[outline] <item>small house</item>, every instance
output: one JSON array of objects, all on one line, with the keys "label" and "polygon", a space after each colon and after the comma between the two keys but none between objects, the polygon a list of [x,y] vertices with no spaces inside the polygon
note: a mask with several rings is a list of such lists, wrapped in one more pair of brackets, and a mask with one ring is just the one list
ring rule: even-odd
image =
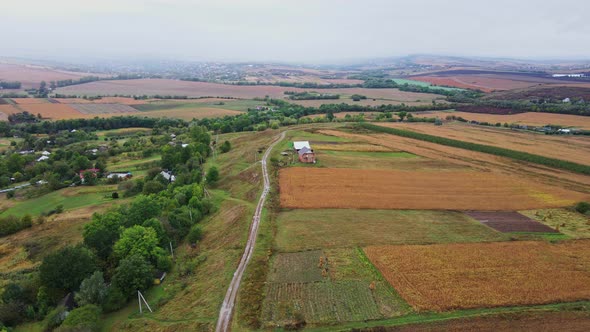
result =
[{"label": "small house", "polygon": [[48,156],[52,154],[51,153],[45,150],[45,152],[44,150],[41,154],[44,156]]},{"label": "small house", "polygon": [[44,161],[50,159],[48,156],[44,155],[40,157],[35,161],[39,162]]},{"label": "small house", "polygon": [[299,160],[299,161],[305,163],[314,163],[316,162],[315,157],[315,155],[312,149],[305,147],[302,148],[298,150]]},{"label": "small house", "polygon": [[293,144],[294,149],[297,151],[298,151],[303,148],[306,148],[311,149],[311,147],[309,141],[294,141]]},{"label": "small house", "polygon": [[174,182],[175,180],[175,176],[171,173],[173,172],[167,171],[162,171],[160,174],[169,182]]}]

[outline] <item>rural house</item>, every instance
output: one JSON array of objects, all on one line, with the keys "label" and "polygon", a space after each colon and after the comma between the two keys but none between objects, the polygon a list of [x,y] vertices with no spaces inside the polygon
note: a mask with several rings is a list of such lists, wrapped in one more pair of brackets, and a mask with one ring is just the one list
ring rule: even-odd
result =
[{"label": "rural house", "polygon": [[314,163],[316,162],[315,158],[315,154],[308,141],[294,141],[293,144],[294,149],[298,154],[299,161],[305,163]]},{"label": "rural house", "polygon": [[84,183],[84,173],[88,172],[92,173],[94,177],[97,177],[97,175],[100,171],[101,170],[96,168],[92,168],[90,169],[82,170],[79,172],[79,176],[81,180],[82,183]]},{"label": "rural house", "polygon": [[175,175],[171,174],[173,173],[169,171],[161,171],[161,173],[160,173],[164,178],[165,179],[170,182],[174,182],[176,178]]}]

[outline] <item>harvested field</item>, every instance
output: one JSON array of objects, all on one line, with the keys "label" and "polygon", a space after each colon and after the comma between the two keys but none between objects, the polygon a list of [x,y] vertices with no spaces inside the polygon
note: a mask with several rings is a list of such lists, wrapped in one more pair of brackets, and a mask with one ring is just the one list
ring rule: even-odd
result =
[{"label": "harvested field", "polygon": [[133,108],[127,105],[119,104],[96,104],[84,103],[82,104],[69,104],[69,106],[81,113],[90,115],[113,114],[118,114],[127,115],[139,112]]},{"label": "harvested field", "polygon": [[508,158],[437,144],[394,135],[380,134],[357,134],[333,130],[320,130],[319,132],[330,136],[357,141],[363,141],[409,152],[429,159],[434,162],[466,167],[476,170],[498,174],[507,174],[552,186],[578,191],[590,195],[590,177],[587,176],[535,165],[530,165]]},{"label": "harvested field", "polygon": [[350,151],[328,150],[321,150],[316,146],[314,146],[318,162],[322,167],[345,168],[373,169],[419,170],[424,171],[426,170],[444,172],[444,171],[466,169],[465,167],[431,161],[427,159],[402,151]]},{"label": "harvested field", "polygon": [[[308,325],[317,323],[359,321],[393,317],[407,312],[408,308],[383,278],[369,269],[365,259],[361,258],[361,253],[353,249],[331,250],[326,255],[320,251],[280,254],[274,259],[266,289],[262,313],[262,317],[266,327],[277,327],[296,321],[297,317],[304,319]],[[370,287],[373,282],[374,287]]]},{"label": "harvested field", "polygon": [[581,86],[570,86],[548,85],[527,89],[508,91],[496,93],[486,97],[490,99],[501,100],[534,100],[539,99],[561,101],[566,98],[570,98],[572,100],[580,100],[578,99],[590,100],[590,88]]},{"label": "harvested field", "polygon": [[277,224],[276,246],[278,250],[287,252],[325,248],[341,248],[345,247],[392,244],[423,244],[504,241],[509,237],[484,226],[459,212],[441,211],[390,210],[323,209],[297,209],[281,212],[278,217]]},{"label": "harvested field", "polygon": [[12,105],[6,105],[2,104],[4,105],[0,105],[0,120],[3,121],[7,121],[8,119],[8,115],[16,113],[19,113],[20,111]]},{"label": "harvested field", "polygon": [[33,114],[41,114],[43,118],[55,120],[63,119],[82,118],[88,117],[88,115],[83,114],[75,109],[68,105],[62,104],[52,104],[49,103],[45,104],[27,104],[19,105],[20,110],[17,110],[18,112],[27,111]]},{"label": "harvested field", "polygon": [[7,81],[19,81],[23,84],[22,89],[39,88],[40,82],[44,81],[48,82],[69,79],[78,79],[85,76],[106,76],[99,74],[94,74],[79,72],[64,71],[46,67],[31,65],[12,64],[6,63],[0,63],[0,80]]},{"label": "harvested field", "polygon": [[360,332],[428,332],[453,331],[503,332],[509,332],[518,331],[522,332],[557,331],[583,332],[588,330],[590,323],[590,315],[587,311],[577,312],[559,312],[536,312],[514,313],[504,313],[496,315],[488,315],[476,317],[472,317],[449,319],[443,321],[417,324],[406,324],[399,326],[386,327],[375,329],[361,329]]},{"label": "harvested field", "polygon": [[467,171],[449,171],[444,173],[412,171],[343,169],[335,168],[299,168],[294,167],[280,170],[280,196],[281,206],[287,208],[348,208],[371,209],[420,209],[459,210],[518,210],[538,208],[567,206],[581,200],[585,195],[563,189],[544,186],[515,177],[490,173]]},{"label": "harvested field", "polygon": [[37,104],[45,104],[49,103],[47,99],[45,98],[10,98],[13,102],[20,105]]},{"label": "harvested field", "polygon": [[590,238],[590,218],[576,212],[564,209],[542,209],[538,210],[519,211],[524,215],[548,226],[552,228],[557,229],[562,233],[573,238]]},{"label": "harvested field", "polygon": [[[509,115],[483,114],[477,113],[432,111],[434,112],[425,112],[424,115],[431,117],[439,117],[444,119],[448,116],[452,116],[461,117],[469,121],[487,122],[492,124],[499,123],[513,123],[532,126],[544,126],[550,124],[568,127],[572,127],[590,130],[590,117],[582,116],[559,114],[532,112],[528,112]],[[422,115],[422,112],[416,114]]]},{"label": "harvested field", "polygon": [[517,212],[492,212],[470,211],[465,213],[472,218],[500,232],[506,233],[507,232],[530,232],[553,233],[560,233],[556,230],[548,226],[533,220]]},{"label": "harvested field", "polygon": [[[230,85],[201,82],[194,82],[164,79],[139,79],[135,80],[127,80],[101,81],[65,87],[56,89],[56,93],[82,95],[112,95],[116,94],[131,95],[179,95],[193,97],[229,97],[250,99],[260,97],[268,96],[281,99],[285,98],[284,91],[292,91],[299,92],[310,91],[314,89],[305,89],[275,86],[254,86]],[[322,93],[347,95],[358,94],[364,95],[371,99],[383,99],[392,101],[409,102],[420,100],[431,102],[431,100],[441,98],[440,95],[399,91],[398,89],[380,89],[351,88],[347,89],[322,89]]]},{"label": "harvested field", "polygon": [[385,123],[381,126],[405,129],[436,136],[510,149],[553,158],[570,161],[586,165],[590,165],[590,140],[585,137],[579,136],[546,135],[522,131],[518,131],[502,128],[471,125],[460,123],[452,123],[441,126],[433,126],[432,124],[418,123]]},{"label": "harvested field", "polygon": [[553,244],[546,242],[513,242],[454,244],[420,246],[373,246],[365,248],[365,252],[369,258],[408,303],[418,310],[434,310],[439,311],[468,308],[525,305],[584,300],[590,299],[590,241],[579,240]]},{"label": "harvested field", "polygon": [[178,109],[167,111],[158,111],[142,112],[141,115],[149,117],[162,117],[177,118],[187,120],[207,118],[211,118],[228,116],[232,116],[242,114],[243,112],[233,110],[214,108],[201,107],[194,109]]}]

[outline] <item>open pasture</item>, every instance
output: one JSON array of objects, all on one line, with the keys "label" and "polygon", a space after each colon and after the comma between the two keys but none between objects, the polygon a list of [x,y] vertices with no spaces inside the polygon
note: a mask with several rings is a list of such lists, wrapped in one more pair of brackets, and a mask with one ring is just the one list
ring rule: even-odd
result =
[{"label": "open pasture", "polygon": [[539,241],[431,245],[377,246],[371,246],[364,249],[368,257],[407,302],[417,310],[432,310],[439,311],[469,308],[525,305],[584,300],[590,299],[590,241],[578,240],[555,244]]},{"label": "open pasture", "polygon": [[433,126],[432,124],[420,123],[382,123],[381,126],[405,129],[436,136],[442,137],[475,143],[500,147],[558,159],[570,161],[586,165],[590,165],[590,140],[582,136],[567,136],[549,135],[520,131],[516,131],[503,128],[489,127],[471,125],[460,123],[452,123],[441,126]]},{"label": "open pasture", "polygon": [[70,107],[74,109],[83,114],[92,115],[112,114],[123,115],[130,115],[139,112],[130,106],[122,104],[90,103],[83,103],[81,104],[69,104]]},{"label": "open pasture", "polygon": [[[453,169],[461,169],[461,167],[451,167],[442,163],[433,163],[425,158],[419,157],[413,154],[401,151],[372,151],[336,150],[330,150],[322,149],[314,145],[317,159],[321,166],[335,168],[381,169],[416,170],[441,170],[437,167],[445,167],[446,170]],[[367,149],[372,148],[372,146],[367,146]]]},{"label": "open pasture", "polygon": [[328,150],[333,152],[335,151],[368,152],[392,152],[393,150],[389,148],[378,145],[363,143],[341,143],[329,144],[332,142],[321,142],[311,141],[310,143],[312,144],[314,149],[320,151],[324,151]]},{"label": "open pasture", "polygon": [[517,212],[492,212],[468,211],[466,214],[485,225],[503,233],[510,232],[528,232],[551,233],[560,233],[556,230],[548,226],[533,220],[524,215],[520,214]]},{"label": "open pasture", "polygon": [[516,177],[497,174],[472,171],[424,172],[419,171],[346,169],[342,168],[302,168],[293,167],[280,170],[280,205],[285,208],[302,208],[306,209],[321,208],[397,209],[478,210],[490,211],[501,210],[507,211],[551,207],[567,206],[586,197],[581,194],[563,189],[546,186],[524,180]]},{"label": "open pasture", "polygon": [[517,124],[533,126],[557,125],[585,129],[590,131],[590,117],[573,115],[533,112],[529,112],[507,115],[501,115],[480,113],[460,112],[428,111],[430,112],[413,113],[417,116],[437,117],[444,119],[448,116],[452,116],[461,117],[469,121],[487,122],[493,124],[500,123]]},{"label": "open pasture", "polygon": [[383,210],[331,209],[295,209],[281,212],[278,216],[277,225],[276,245],[279,250],[289,252],[293,251],[326,248],[341,248],[345,247],[392,244],[426,244],[439,243],[499,241],[507,240],[506,236],[482,225],[461,213],[450,211]]}]

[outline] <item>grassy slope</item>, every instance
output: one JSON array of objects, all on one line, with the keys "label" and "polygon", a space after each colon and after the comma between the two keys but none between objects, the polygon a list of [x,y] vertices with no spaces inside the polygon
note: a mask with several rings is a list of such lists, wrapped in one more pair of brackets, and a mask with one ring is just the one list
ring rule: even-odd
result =
[{"label": "grassy slope", "polygon": [[[206,168],[214,164],[220,169],[221,179],[217,187],[208,189],[218,206],[218,211],[201,222],[204,230],[204,239],[195,250],[184,244],[177,248],[175,267],[161,287],[154,288],[146,297],[155,312],[141,317],[136,314],[137,306],[133,301],[124,309],[106,317],[103,331],[148,329],[153,331],[174,330],[214,330],[219,309],[246,242],[248,230],[255,205],[255,201],[261,189],[261,177],[259,164],[254,164],[254,152],[258,147],[269,144],[276,132],[270,131],[261,133],[248,133],[225,135],[220,135],[219,140],[229,139],[232,144],[232,150],[209,160]],[[267,226],[263,219],[262,229]],[[180,275],[188,270],[188,275]]]}]

